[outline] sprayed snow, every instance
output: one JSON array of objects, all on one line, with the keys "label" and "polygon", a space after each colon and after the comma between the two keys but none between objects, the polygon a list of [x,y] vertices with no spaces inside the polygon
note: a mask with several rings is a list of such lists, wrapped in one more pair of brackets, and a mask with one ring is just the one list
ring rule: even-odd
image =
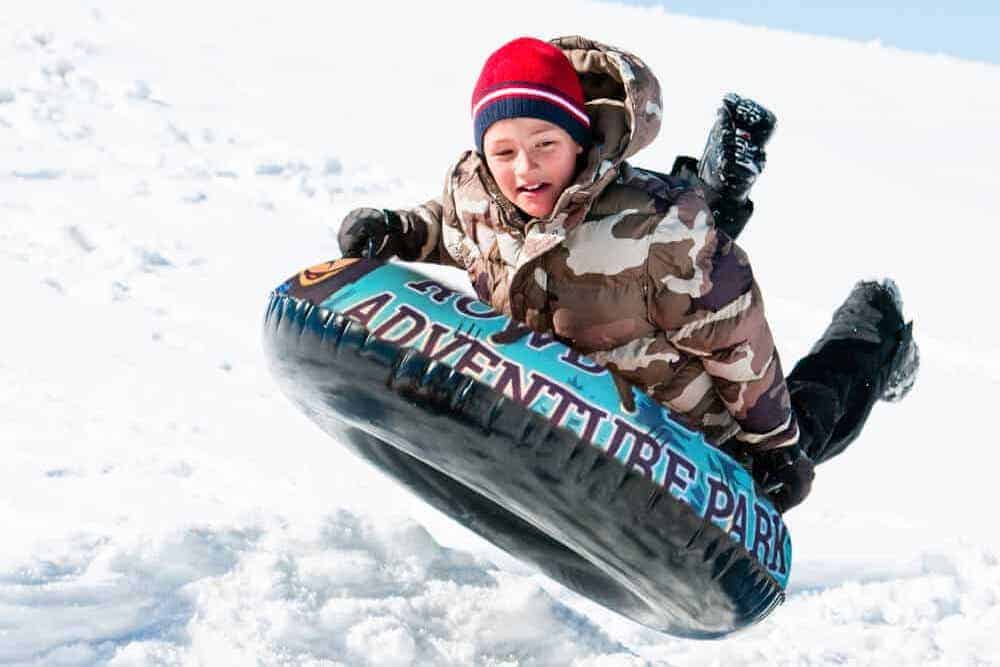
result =
[{"label": "sprayed snow", "polygon": [[[677,152],[698,154],[722,93],[736,85],[777,111],[780,121],[755,198],[758,213],[744,236],[786,367],[807,350],[855,279],[887,273],[898,280],[922,347],[924,367],[914,392],[900,405],[878,405],[862,438],[846,454],[820,468],[812,498],[788,517],[796,553],[789,600],[766,622],[722,642],[683,642],[648,631],[568,592],[433,512],[335,445],[277,393],[259,351],[259,323],[268,289],[297,269],[335,257],[338,221],[355,206],[412,206],[441,192],[443,170],[468,144],[467,95],[488,49],[526,31],[517,6],[483,24],[474,6],[448,5],[455,22],[481,26],[467,33],[427,28],[424,4],[364,3],[345,9],[295,2],[280,14],[264,3],[87,3],[10,3],[0,29],[0,276],[8,287],[0,343],[0,437],[6,457],[0,471],[0,663],[55,664],[471,664],[518,665],[987,664],[1000,662],[1000,546],[993,516],[996,458],[984,436],[1000,382],[1000,349],[984,332],[997,331],[1000,317],[981,297],[993,282],[995,155],[999,153],[1000,67],[668,15],[662,11],[583,3],[525,4],[537,35],[580,32],[636,51],[685,101],[639,164],[666,171]],[[379,25],[381,44],[408,43],[414,24],[432,32],[408,57],[370,47],[371,25]],[[700,53],[698,71],[676,67],[675,53]],[[377,81],[393,81],[393,99],[378,104]],[[463,273],[439,268],[438,276],[469,289]],[[731,53],[741,53],[740,81],[732,80]],[[704,43],[729,45],[712,58]]]}]

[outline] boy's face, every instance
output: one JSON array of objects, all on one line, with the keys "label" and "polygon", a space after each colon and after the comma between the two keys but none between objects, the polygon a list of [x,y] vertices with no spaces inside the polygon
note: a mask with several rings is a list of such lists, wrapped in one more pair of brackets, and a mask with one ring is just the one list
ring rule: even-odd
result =
[{"label": "boy's face", "polygon": [[542,218],[550,213],[563,190],[571,183],[575,174],[576,158],[583,150],[564,129],[547,121],[524,117],[501,120],[491,125],[484,135],[483,148],[487,164],[502,193],[516,206],[533,218]]}]

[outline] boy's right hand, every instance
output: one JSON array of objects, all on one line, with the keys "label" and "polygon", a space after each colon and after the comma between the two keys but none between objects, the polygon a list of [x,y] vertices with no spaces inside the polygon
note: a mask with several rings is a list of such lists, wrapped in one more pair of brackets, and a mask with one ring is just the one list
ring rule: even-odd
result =
[{"label": "boy's right hand", "polygon": [[385,259],[394,256],[398,253],[402,232],[402,222],[397,214],[389,210],[369,208],[359,208],[350,212],[343,221],[338,234],[338,241],[343,257],[370,257]]}]

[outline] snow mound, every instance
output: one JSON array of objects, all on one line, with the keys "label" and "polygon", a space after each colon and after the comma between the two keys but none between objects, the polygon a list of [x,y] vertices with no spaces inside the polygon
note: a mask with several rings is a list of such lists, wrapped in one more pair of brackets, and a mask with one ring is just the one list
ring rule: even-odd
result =
[{"label": "snow mound", "polygon": [[64,542],[45,545],[43,554],[24,562],[6,564],[0,576],[0,611],[8,628],[0,645],[0,662],[38,660],[53,664],[282,664],[418,665],[521,664],[637,665],[641,662],[590,622],[550,596],[527,577],[503,573],[469,554],[440,547],[421,526],[409,521],[376,524],[343,509],[323,519],[307,532],[277,521],[240,528],[193,527],[157,538],[124,543],[111,536],[76,536]]}]

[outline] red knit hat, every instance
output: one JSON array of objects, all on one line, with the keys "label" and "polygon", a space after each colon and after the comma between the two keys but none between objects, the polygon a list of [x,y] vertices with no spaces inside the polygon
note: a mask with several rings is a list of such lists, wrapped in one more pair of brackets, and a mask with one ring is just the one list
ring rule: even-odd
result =
[{"label": "red knit hat", "polygon": [[590,120],[585,111],[582,87],[577,73],[564,53],[555,45],[534,38],[522,37],[503,45],[487,59],[474,90],[471,102],[476,148],[482,154],[484,133],[493,123],[507,118],[530,117],[548,121],[561,127],[580,145],[586,147],[590,141]]}]

